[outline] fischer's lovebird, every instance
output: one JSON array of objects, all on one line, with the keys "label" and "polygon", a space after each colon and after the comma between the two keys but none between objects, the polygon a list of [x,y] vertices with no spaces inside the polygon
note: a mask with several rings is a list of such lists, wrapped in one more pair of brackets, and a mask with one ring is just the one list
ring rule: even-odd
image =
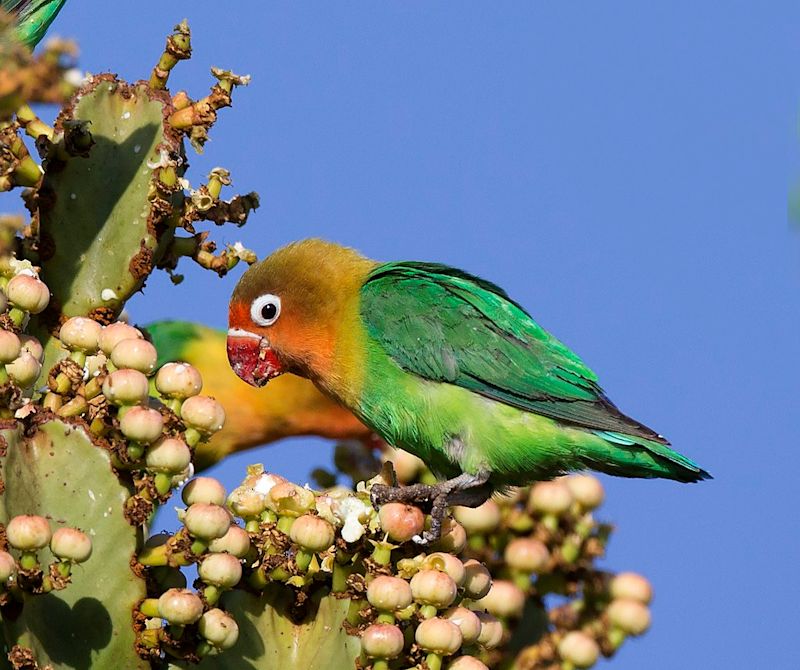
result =
[{"label": "fischer's lovebird", "polygon": [[390,444],[419,456],[443,482],[433,486],[417,485],[406,487],[372,486],[374,504],[397,500],[431,503],[432,523],[422,542],[436,539],[447,504],[478,506],[495,490],[588,468],[626,477],[661,477],[691,483],[711,476],[688,458],[672,450],[664,437],[622,413],[603,392],[594,373],[570,350],[537,324],[526,310],[497,285],[453,267],[430,262],[375,262],[351,249],[317,239],[290,244],[248,269],[235,287],[229,310],[228,358],[237,376],[256,387],[287,371],[310,379],[324,392],[345,406]]},{"label": "fischer's lovebird", "polygon": [[159,354],[158,368],[170,361],[181,361],[194,366],[201,373],[204,394],[214,397],[225,407],[226,419],[223,428],[208,441],[199,443],[196,448],[194,463],[198,471],[209,467],[231,453],[263,445],[291,436],[312,435],[340,440],[353,439],[372,444],[375,434],[354,417],[352,413],[319,391],[309,380],[290,374],[284,375],[267,389],[259,390],[241,383],[226,362],[226,332],[198,324],[182,321],[160,321],[145,327]]},{"label": "fischer's lovebird", "polygon": [[0,9],[13,17],[15,26],[14,31],[17,38],[32,49],[40,41],[67,0],[0,0]]}]

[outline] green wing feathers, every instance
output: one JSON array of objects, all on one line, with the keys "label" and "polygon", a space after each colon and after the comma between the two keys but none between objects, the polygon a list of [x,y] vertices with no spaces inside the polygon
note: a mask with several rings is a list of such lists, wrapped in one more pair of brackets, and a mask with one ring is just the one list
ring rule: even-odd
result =
[{"label": "green wing feathers", "polygon": [[0,0],[0,9],[14,17],[15,21],[15,31],[17,38],[31,48],[38,44],[67,0]]},{"label": "green wing feathers", "polygon": [[[425,379],[456,385],[501,403],[553,419],[567,426],[588,431],[604,440],[587,440],[604,446],[602,453],[584,455],[595,469],[636,476],[663,476],[692,481],[709,476],[695,464],[670,449],[666,439],[621,412],[604,394],[595,375],[574,353],[537,324],[525,310],[496,285],[448,266],[428,263],[399,262],[381,265],[370,274],[361,291],[361,314],[369,334],[401,369]],[[626,462],[638,452],[644,452],[644,466],[631,462],[626,474]],[[662,466],[647,469],[652,462]]]}]

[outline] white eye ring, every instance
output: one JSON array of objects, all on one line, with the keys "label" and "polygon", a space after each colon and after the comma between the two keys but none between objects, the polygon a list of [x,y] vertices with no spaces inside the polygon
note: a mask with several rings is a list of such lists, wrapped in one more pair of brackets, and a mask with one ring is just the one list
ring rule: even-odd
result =
[{"label": "white eye ring", "polygon": [[281,310],[281,301],[278,296],[271,294],[264,294],[255,299],[251,304],[250,312],[251,320],[256,324],[260,326],[269,326],[275,323],[279,317]]}]

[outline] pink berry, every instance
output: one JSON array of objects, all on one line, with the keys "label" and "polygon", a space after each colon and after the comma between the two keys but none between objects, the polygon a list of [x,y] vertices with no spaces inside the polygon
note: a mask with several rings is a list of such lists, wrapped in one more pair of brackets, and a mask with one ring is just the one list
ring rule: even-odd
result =
[{"label": "pink berry", "polygon": [[178,438],[164,437],[148,447],[144,457],[147,468],[155,472],[160,472],[173,475],[183,472],[189,465],[191,461],[191,451],[184,441]]},{"label": "pink berry", "polygon": [[501,519],[501,515],[500,508],[494,500],[489,499],[478,507],[473,508],[458,506],[453,509],[454,516],[464,527],[468,534],[484,534],[489,533],[497,529]]},{"label": "pink berry", "polygon": [[415,632],[415,640],[424,650],[444,655],[450,655],[456,652],[461,647],[463,640],[460,628],[454,623],[445,619],[434,617],[423,621],[419,624]]},{"label": "pink berry", "polygon": [[607,614],[611,624],[629,635],[636,636],[640,635],[649,629],[651,621],[651,616],[648,607],[639,601],[630,599],[614,599],[607,609]]},{"label": "pink berry", "polygon": [[88,354],[94,354],[98,349],[100,335],[102,331],[102,326],[97,322],[92,319],[84,317],[71,317],[64,322],[59,331],[59,338],[65,347],[73,351],[79,351]]},{"label": "pink berry", "polygon": [[34,551],[46,546],[51,538],[51,531],[47,519],[40,516],[30,515],[20,515],[12,518],[6,526],[6,533],[9,543],[15,548],[24,551]]},{"label": "pink berry", "polygon": [[5,288],[5,293],[9,302],[20,309],[33,314],[38,314],[46,308],[50,299],[50,292],[47,286],[38,278],[25,274],[19,274],[10,279]]},{"label": "pink berry", "polygon": [[466,574],[463,562],[457,557],[449,553],[441,552],[436,552],[429,555],[424,561],[423,566],[427,568],[431,568],[440,570],[446,573],[453,579],[457,586],[461,586],[465,580]]},{"label": "pink berry", "polygon": [[370,582],[367,589],[367,599],[372,606],[381,611],[390,612],[403,609],[409,606],[412,601],[412,592],[408,582],[401,578],[385,575],[379,575]]},{"label": "pink berry", "polygon": [[581,631],[569,631],[559,642],[557,648],[559,654],[563,660],[569,662],[577,668],[588,668],[594,665],[598,661],[600,650],[596,642],[592,637]]},{"label": "pink berry", "polygon": [[195,503],[188,508],[184,515],[183,522],[189,533],[193,536],[203,540],[209,541],[224,536],[231,525],[231,518],[226,509],[218,505],[201,503]]},{"label": "pink berry", "polygon": [[33,336],[25,334],[18,337],[21,343],[21,350],[29,353],[40,363],[42,363],[44,358],[44,350],[39,340]]},{"label": "pink berry", "polygon": [[609,586],[610,595],[615,599],[629,599],[636,600],[646,605],[651,602],[653,593],[651,584],[646,578],[636,573],[630,572],[625,572],[615,575],[611,580]]},{"label": "pink berry", "polygon": [[58,557],[76,563],[82,563],[89,559],[92,553],[92,543],[90,538],[84,533],[74,528],[65,527],[58,529],[54,532],[50,541],[50,548],[53,554]]},{"label": "pink berry", "polygon": [[115,370],[105,378],[102,388],[103,393],[109,402],[119,406],[140,404],[146,401],[149,392],[148,381],[144,374],[136,370],[130,369]]},{"label": "pink berry", "polygon": [[443,617],[448,620],[454,623],[460,628],[465,646],[475,643],[480,635],[481,627],[481,622],[475,612],[464,607],[459,606],[451,608],[444,613]]},{"label": "pink berry", "polygon": [[383,456],[385,461],[390,461],[393,465],[397,478],[400,483],[407,483],[413,481],[425,466],[422,460],[406,451],[389,447],[384,452]]},{"label": "pink berry", "polygon": [[170,362],[161,367],[158,372],[155,379],[156,388],[162,396],[182,400],[195,396],[200,393],[202,386],[202,379],[196,368],[186,363]]},{"label": "pink berry", "polygon": [[143,339],[142,333],[137,329],[123,322],[119,321],[105,326],[102,330],[99,340],[99,346],[103,353],[110,357],[113,350],[120,341],[127,339]]},{"label": "pink berry", "polygon": [[412,578],[410,584],[413,597],[416,602],[426,605],[432,605],[438,609],[444,609],[452,604],[457,594],[457,585],[450,576],[437,570],[424,569],[417,572]]},{"label": "pink berry", "polygon": [[466,597],[475,600],[482,598],[488,593],[492,585],[492,579],[491,575],[486,567],[478,561],[474,559],[469,559],[464,562],[465,578],[463,585]]},{"label": "pink berry", "polygon": [[122,417],[120,421],[120,429],[125,436],[131,440],[142,443],[149,444],[155,441],[161,436],[163,429],[163,418],[160,412],[154,409],[142,406],[133,406]]},{"label": "pink berry", "polygon": [[204,503],[213,504],[221,506],[225,504],[226,496],[226,492],[224,486],[216,479],[209,477],[195,477],[184,486],[182,490],[182,500],[188,506],[197,503]]},{"label": "pink berry", "polygon": [[525,601],[525,593],[517,586],[513,582],[506,580],[494,580],[488,594],[475,602],[475,606],[481,609],[485,609],[494,615],[500,618],[513,618],[521,616]]},{"label": "pink berry", "polygon": [[528,504],[530,510],[546,514],[560,515],[568,511],[573,503],[573,496],[567,484],[562,480],[552,480],[554,481],[538,482],[532,487]]},{"label": "pink berry", "polygon": [[315,504],[315,497],[312,491],[308,489],[287,481],[283,481],[271,486],[267,495],[267,505],[279,515],[294,516],[299,516],[313,509]]},{"label": "pink berry", "polygon": [[459,554],[465,548],[467,541],[467,537],[466,532],[463,526],[455,520],[446,516],[442,525],[442,530],[439,540],[435,543],[434,547],[438,550],[454,554]]},{"label": "pink berry", "polygon": [[240,581],[242,574],[242,567],[239,559],[232,555],[227,553],[210,553],[203,559],[198,568],[198,573],[200,577],[205,583],[224,588],[230,588],[236,585]]},{"label": "pink berry", "polygon": [[13,332],[8,330],[0,329],[0,363],[5,364],[10,363],[16,359],[20,354],[22,345],[19,337]]},{"label": "pink berry", "polygon": [[137,370],[146,375],[151,374],[155,369],[157,361],[157,352],[155,348],[151,343],[139,338],[130,338],[119,341],[113,349],[110,356],[111,360],[117,368],[129,368]]},{"label": "pink berry", "polygon": [[564,480],[577,503],[585,510],[592,510],[600,506],[604,499],[604,490],[602,484],[598,478],[593,475],[573,475],[568,477]]},{"label": "pink berry", "polygon": [[489,670],[488,666],[487,666],[478,659],[472,656],[460,656],[455,659],[447,666],[447,670]]},{"label": "pink berry", "polygon": [[227,553],[239,558],[244,558],[249,552],[251,545],[249,534],[239,526],[231,525],[226,533],[222,537],[212,540],[209,544],[209,551],[216,553]]},{"label": "pink berry", "polygon": [[424,528],[424,515],[419,508],[399,502],[391,502],[382,506],[379,511],[379,516],[381,527],[388,535],[390,539],[396,542],[405,542],[420,534]]},{"label": "pink berry", "polygon": [[481,622],[481,631],[477,640],[478,644],[487,649],[493,649],[501,644],[504,634],[503,624],[494,616],[486,612],[476,611],[476,615]]},{"label": "pink berry", "polygon": [[14,557],[6,551],[0,551],[0,586],[6,583],[10,577],[16,574],[17,566]]},{"label": "pink berry", "polygon": [[198,625],[198,629],[201,635],[213,646],[221,650],[229,649],[235,645],[238,639],[239,631],[238,625],[234,619],[228,614],[217,608],[213,608],[204,613],[201,618]]},{"label": "pink berry", "polygon": [[27,387],[33,385],[39,377],[42,367],[38,360],[28,352],[22,351],[19,356],[13,361],[6,365],[6,371],[11,378],[21,387]]},{"label": "pink berry", "polygon": [[203,613],[203,602],[192,590],[172,588],[163,593],[158,600],[158,609],[159,615],[170,623],[176,625],[189,625],[198,621]]},{"label": "pink berry", "polygon": [[332,525],[327,521],[318,516],[306,514],[296,519],[290,528],[289,535],[293,542],[299,545],[304,549],[310,552],[321,552],[330,548],[333,544],[335,537],[335,531]]},{"label": "pink berry", "polygon": [[385,659],[389,659],[394,658],[402,652],[404,645],[404,639],[402,631],[396,626],[389,624],[379,623],[368,626],[361,634],[361,646],[363,651],[367,657]]},{"label": "pink berry", "polygon": [[215,400],[209,397],[196,395],[185,400],[182,405],[180,411],[181,417],[186,424],[205,434],[211,434],[220,430],[223,426],[225,419],[225,412],[221,405]]},{"label": "pink berry", "polygon": [[536,539],[527,537],[519,537],[511,541],[506,547],[504,554],[506,563],[512,568],[523,572],[534,573],[540,573],[544,571],[548,568],[550,560],[550,554],[545,544]]}]

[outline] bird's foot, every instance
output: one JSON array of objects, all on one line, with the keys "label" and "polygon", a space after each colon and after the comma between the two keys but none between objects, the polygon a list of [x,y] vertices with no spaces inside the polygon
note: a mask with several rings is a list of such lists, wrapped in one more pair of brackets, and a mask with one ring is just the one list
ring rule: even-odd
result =
[{"label": "bird's foot", "polygon": [[370,490],[371,501],[373,506],[376,510],[382,506],[390,502],[398,502],[406,504],[413,504],[420,507],[424,511],[428,511],[436,494],[437,486],[422,484],[416,484],[405,486],[390,486],[382,484],[374,484]]}]

